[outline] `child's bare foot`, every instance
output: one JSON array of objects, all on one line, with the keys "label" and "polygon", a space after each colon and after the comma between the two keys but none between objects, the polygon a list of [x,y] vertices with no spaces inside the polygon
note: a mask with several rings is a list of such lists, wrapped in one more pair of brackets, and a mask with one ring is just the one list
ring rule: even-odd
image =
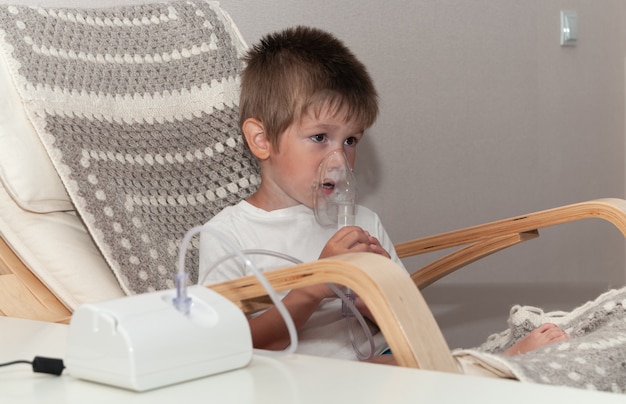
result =
[{"label": "child's bare foot", "polygon": [[526,353],[545,345],[555,342],[569,339],[569,335],[555,324],[545,323],[540,326],[521,339],[503,353],[506,355],[511,356]]}]

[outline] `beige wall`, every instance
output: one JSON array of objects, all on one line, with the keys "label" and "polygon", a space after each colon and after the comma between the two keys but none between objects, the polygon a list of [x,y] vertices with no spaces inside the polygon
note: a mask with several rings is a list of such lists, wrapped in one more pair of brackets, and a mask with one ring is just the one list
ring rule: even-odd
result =
[{"label": "beige wall", "polygon": [[[362,202],[378,211],[395,242],[574,202],[601,197],[625,197],[625,109],[626,3],[622,0],[489,0],[328,1],[324,0],[222,0],[221,5],[230,13],[248,42],[255,42],[263,33],[296,24],[314,25],[334,32],[369,66],[382,98],[381,118],[362,144],[357,168]],[[452,347],[470,347],[484,340],[488,333],[503,329],[509,307],[515,303],[531,304],[550,309],[570,309],[610,286],[621,286],[626,278],[624,239],[611,227],[594,221],[548,229],[536,240],[481,261],[429,287],[425,293]],[[559,46],[559,11],[564,9],[578,12],[580,33],[578,47]],[[40,0],[44,4],[90,4],[80,0]],[[418,262],[407,260],[407,266],[414,267]],[[132,1],[106,0],[106,4]]]}]

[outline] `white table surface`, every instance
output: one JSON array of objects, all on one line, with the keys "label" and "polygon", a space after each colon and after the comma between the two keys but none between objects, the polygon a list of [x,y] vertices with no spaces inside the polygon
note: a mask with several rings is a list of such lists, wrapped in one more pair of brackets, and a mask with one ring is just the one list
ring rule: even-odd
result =
[{"label": "white table surface", "polygon": [[[255,355],[251,363],[245,368],[146,392],[140,393],[102,385],[74,378],[66,372],[60,377],[34,373],[30,365],[16,365],[0,368],[0,403],[6,404],[35,402],[96,404],[147,403],[187,404],[193,402],[230,403],[389,403],[454,403],[472,402],[507,404],[520,403],[527,404],[555,402],[580,403],[626,403],[626,395],[613,394],[503,380],[337,360],[300,355],[272,358]],[[21,359],[31,360],[36,356],[43,356],[63,358],[68,327],[64,325],[0,317],[0,363]]]}]

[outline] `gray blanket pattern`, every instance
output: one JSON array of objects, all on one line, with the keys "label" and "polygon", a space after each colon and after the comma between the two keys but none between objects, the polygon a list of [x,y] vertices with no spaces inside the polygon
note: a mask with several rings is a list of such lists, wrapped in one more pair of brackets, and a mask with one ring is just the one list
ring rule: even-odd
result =
[{"label": "gray blanket pattern", "polygon": [[[626,288],[606,292],[593,301],[588,302],[570,312],[545,312],[539,308],[528,306],[514,306],[511,310],[509,320],[509,328],[501,333],[490,336],[486,342],[474,350],[474,356],[489,355],[497,355],[496,361],[503,363],[512,371],[519,380],[560,385],[619,393],[626,393]],[[526,354],[510,357],[505,357],[497,354],[505,350],[529,332],[544,323],[554,323],[568,332],[571,338],[566,341],[550,344]]]},{"label": "gray blanket pattern", "polygon": [[[0,7],[0,50],[7,57],[14,79],[31,119],[79,214],[127,294],[171,288],[179,242],[188,229],[204,223],[225,206],[233,204],[252,193],[259,181],[256,163],[244,147],[238,129],[238,89],[244,46],[230,20],[215,3],[195,1],[95,9],[44,9],[35,7],[7,6]],[[193,282],[197,277],[197,251],[195,247],[190,250],[187,268]]]}]

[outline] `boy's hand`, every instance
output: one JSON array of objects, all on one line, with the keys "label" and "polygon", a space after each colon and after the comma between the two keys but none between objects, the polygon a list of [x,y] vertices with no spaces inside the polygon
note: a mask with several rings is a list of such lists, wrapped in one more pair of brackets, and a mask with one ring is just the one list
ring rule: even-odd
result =
[{"label": "boy's hand", "polygon": [[342,254],[353,252],[372,252],[390,258],[389,253],[381,246],[379,241],[368,232],[357,226],[347,226],[338,230],[329,240],[322,251],[319,258],[326,258]]}]

